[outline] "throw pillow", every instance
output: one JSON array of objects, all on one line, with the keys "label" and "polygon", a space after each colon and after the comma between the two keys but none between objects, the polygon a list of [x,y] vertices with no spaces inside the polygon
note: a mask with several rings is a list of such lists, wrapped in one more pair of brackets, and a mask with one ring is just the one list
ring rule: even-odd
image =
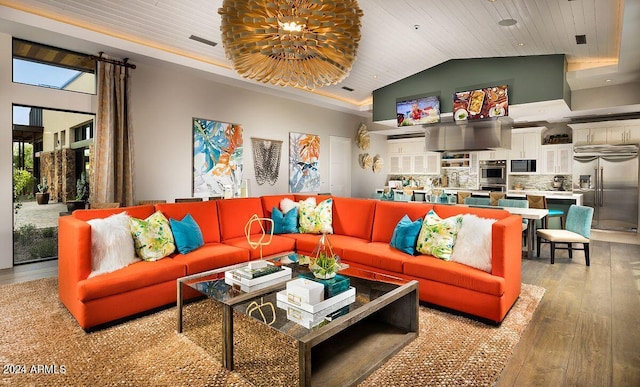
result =
[{"label": "throw pillow", "polygon": [[274,223],[273,226],[274,228],[273,233],[275,234],[294,233],[298,233],[298,210],[290,210],[283,214],[277,207],[273,207],[271,217]]},{"label": "throw pillow", "polygon": [[305,200],[300,202],[299,213],[299,220],[300,226],[299,231],[302,233],[310,233],[314,234],[327,233],[333,233],[332,222],[332,197],[323,201],[316,206],[312,202]]},{"label": "throw pillow", "polygon": [[[281,200],[280,205],[280,210],[285,214],[289,212],[291,210],[295,208],[297,211],[299,208],[299,203],[301,202],[296,202],[288,198],[285,198]],[[314,206],[316,205],[316,201],[314,197],[310,197],[304,200],[304,201],[309,203],[313,203],[313,207]]]},{"label": "throw pillow", "polygon": [[404,217],[399,221],[394,230],[390,243],[391,246],[410,255],[415,255],[415,247],[422,223],[422,218],[419,218],[415,221],[411,221],[408,215],[404,215]]},{"label": "throw pillow", "polygon": [[200,227],[190,214],[186,214],[182,220],[169,219],[169,220],[175,243],[177,250],[182,254],[186,254],[204,245],[203,236]]},{"label": "throw pillow", "polygon": [[88,278],[90,278],[100,274],[109,273],[139,261],[135,254],[133,239],[129,227],[129,217],[126,212],[122,212],[103,219],[92,219],[86,222],[91,225],[91,252],[92,270]]},{"label": "throw pillow", "polygon": [[492,226],[496,219],[482,218],[472,214],[464,214],[462,223],[453,251],[451,258],[452,261],[464,264],[487,272],[491,272],[492,266],[491,258],[492,238]]},{"label": "throw pillow", "polygon": [[155,261],[167,256],[175,251],[175,246],[174,241],[169,222],[160,210],[156,212],[144,220],[133,218],[130,219],[130,224],[131,232],[133,236],[136,253],[139,257],[146,261]]},{"label": "throw pillow", "polygon": [[462,221],[462,215],[453,216],[445,219],[442,219],[431,209],[423,221],[419,235],[416,249],[421,253],[431,255],[444,260],[450,260],[456,240],[457,235]]}]

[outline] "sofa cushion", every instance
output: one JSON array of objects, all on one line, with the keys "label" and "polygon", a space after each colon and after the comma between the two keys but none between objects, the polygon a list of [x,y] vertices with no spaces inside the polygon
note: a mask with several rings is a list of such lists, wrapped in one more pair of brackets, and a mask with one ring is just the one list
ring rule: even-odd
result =
[{"label": "sofa cushion", "polygon": [[440,218],[432,209],[426,216],[421,227],[417,243],[416,250],[424,254],[432,255],[445,260],[450,260],[453,249],[462,220],[462,215],[457,215],[444,219]]},{"label": "sofa cushion", "polygon": [[[221,240],[224,244],[227,240],[245,236],[245,226],[252,216],[256,215],[261,218],[264,217],[260,198],[255,197],[249,198],[237,198],[220,200],[216,200],[218,208],[219,223]],[[250,234],[257,234],[262,232],[259,222],[256,222],[252,225]]]},{"label": "sofa cushion", "polygon": [[271,214],[271,218],[273,221],[273,234],[298,233],[298,211],[295,209],[290,210],[284,214],[277,207],[273,207]]},{"label": "sofa cushion", "polygon": [[[260,259],[261,257],[260,253],[262,250],[262,257],[265,257],[282,253],[294,251],[295,249],[295,241],[294,239],[279,235],[274,235],[270,244],[262,246],[262,248],[258,247],[255,249],[251,248],[245,236],[225,240],[224,244],[241,248],[248,250],[250,255],[250,259]],[[252,241],[259,239],[256,233],[251,237]]]},{"label": "sofa cushion", "polygon": [[479,217],[486,218],[503,219],[511,215],[509,212],[503,209],[495,208],[485,208],[465,207],[445,205],[440,205],[436,204],[433,209],[441,218],[446,218],[457,215],[466,214],[474,214]]},{"label": "sofa cushion", "polygon": [[472,214],[464,214],[462,224],[455,243],[451,260],[452,261],[464,264],[491,273],[491,267],[492,226],[496,219],[488,218],[481,218]]},{"label": "sofa cushion", "polygon": [[145,261],[153,261],[161,259],[167,256],[175,251],[175,245],[169,222],[160,210],[156,212],[144,220],[134,218],[130,218],[130,226],[133,237],[136,254]]},{"label": "sofa cushion", "polygon": [[203,236],[199,226],[190,214],[188,214],[181,220],[169,219],[177,250],[182,254],[188,253],[204,245]]},{"label": "sofa cushion", "polygon": [[395,227],[404,215],[408,215],[410,219],[414,220],[418,218],[424,218],[429,211],[433,208],[432,204],[413,203],[386,201],[376,201],[376,205],[371,242],[381,242],[390,243]]},{"label": "sofa cushion", "polygon": [[387,242],[371,242],[360,245],[351,244],[353,245],[344,248],[344,260],[348,262],[354,262],[360,264],[364,264],[379,269],[391,272],[402,273],[404,262],[415,258],[392,247]]},{"label": "sofa cushion", "polygon": [[217,243],[208,243],[198,249],[185,254],[176,254],[172,257],[174,261],[184,264],[186,267],[186,274],[189,275],[249,261],[249,251],[243,248]]},{"label": "sofa cushion", "polygon": [[134,206],[106,209],[95,209],[75,210],[72,215],[75,218],[86,221],[97,218],[105,218],[112,215],[120,213],[124,211],[130,216],[135,218],[144,219],[148,217],[155,212],[155,207],[152,205],[142,205],[138,206]]},{"label": "sofa cushion", "polygon": [[419,218],[413,222],[406,214],[397,224],[391,239],[390,244],[393,247],[405,253],[412,255],[414,254],[418,236],[422,223],[422,219]]},{"label": "sofa cushion", "polygon": [[216,201],[211,200],[209,201],[174,203],[166,203],[156,204],[156,209],[161,211],[167,219],[183,219],[187,214],[191,215],[201,230],[204,243],[215,243],[221,241],[219,228],[218,213]]},{"label": "sofa cushion", "polygon": [[339,197],[333,197],[333,232],[336,234],[351,236],[362,239],[370,240],[371,236],[371,231],[374,219],[376,200]]},{"label": "sofa cushion", "polygon": [[122,293],[177,279],[186,275],[186,271],[184,265],[171,259],[164,259],[151,262],[144,261],[138,262],[113,272],[82,280],[77,283],[78,298],[81,302],[85,302]]},{"label": "sofa cushion", "polygon": [[415,277],[422,278],[450,285],[500,297],[505,293],[505,282],[504,278],[458,263],[439,259],[432,256],[420,255],[407,260],[403,264],[403,273]]},{"label": "sofa cushion", "polygon": [[330,198],[319,203],[315,206],[307,200],[300,201],[299,212],[299,231],[302,233],[311,233],[315,234],[326,233],[333,233],[332,220],[332,204],[333,200]]},{"label": "sofa cushion", "polygon": [[129,224],[130,218],[125,211],[103,219],[98,218],[87,221],[91,226],[91,251],[92,269],[89,278],[102,274],[112,272],[127,266],[140,260],[136,257],[133,239],[131,233]]}]

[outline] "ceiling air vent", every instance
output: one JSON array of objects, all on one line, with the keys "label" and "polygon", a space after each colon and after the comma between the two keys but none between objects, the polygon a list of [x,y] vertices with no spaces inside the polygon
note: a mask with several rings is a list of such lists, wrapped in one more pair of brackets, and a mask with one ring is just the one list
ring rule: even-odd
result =
[{"label": "ceiling air vent", "polygon": [[190,39],[213,47],[217,46],[217,43],[201,37],[193,35],[192,35],[188,38]]},{"label": "ceiling air vent", "polygon": [[343,86],[342,89],[343,89],[350,92],[354,91],[354,89],[346,86]]},{"label": "ceiling air vent", "polygon": [[575,35],[576,43],[577,44],[586,44],[586,35]]}]

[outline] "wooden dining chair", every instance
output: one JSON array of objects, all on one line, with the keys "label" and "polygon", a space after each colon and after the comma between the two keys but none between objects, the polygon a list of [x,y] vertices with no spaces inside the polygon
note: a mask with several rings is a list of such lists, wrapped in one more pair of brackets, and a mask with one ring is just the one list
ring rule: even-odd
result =
[{"label": "wooden dining chair", "polygon": [[[573,258],[573,250],[584,250],[586,266],[590,266],[589,250],[590,232],[593,217],[594,209],[591,207],[575,205],[570,205],[566,219],[566,228],[562,229],[538,229],[536,233],[537,237],[536,241],[537,245],[537,256],[540,257],[540,249],[541,243],[550,243],[550,261],[553,265],[555,261],[555,249],[568,250],[569,258]],[[580,249],[573,246],[574,243],[580,243],[584,246]],[[559,243],[564,247],[558,247]]]},{"label": "wooden dining chair", "polygon": [[460,204],[464,204],[467,197],[471,197],[471,192],[470,192],[461,191],[457,192],[457,203]]},{"label": "wooden dining chair", "polygon": [[548,217],[560,217],[560,229],[564,228],[565,214],[563,210],[555,209],[549,209],[547,203],[546,196],[542,195],[527,195],[527,200],[529,203],[529,208],[546,209],[549,210],[547,216],[541,220],[541,228],[548,229]]},{"label": "wooden dining chair", "polygon": [[192,197],[190,198],[177,198],[175,199],[175,203],[196,202],[204,201],[203,200],[203,198],[199,197]]},{"label": "wooden dining chair", "polygon": [[502,192],[490,192],[489,195],[490,201],[490,205],[495,206],[497,206],[500,199],[504,199],[506,196],[506,194]]}]

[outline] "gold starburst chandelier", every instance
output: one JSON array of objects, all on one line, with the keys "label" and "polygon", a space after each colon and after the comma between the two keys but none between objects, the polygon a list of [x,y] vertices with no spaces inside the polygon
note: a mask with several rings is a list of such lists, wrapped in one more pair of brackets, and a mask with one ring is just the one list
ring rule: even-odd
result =
[{"label": "gold starburst chandelier", "polygon": [[311,89],[341,82],[349,73],[355,60],[359,42],[362,12],[355,0],[334,1],[326,0],[266,0],[244,1],[224,0],[218,12],[222,17],[221,27],[222,39],[226,55],[233,63],[235,70],[243,77],[277,85],[302,87]]}]

